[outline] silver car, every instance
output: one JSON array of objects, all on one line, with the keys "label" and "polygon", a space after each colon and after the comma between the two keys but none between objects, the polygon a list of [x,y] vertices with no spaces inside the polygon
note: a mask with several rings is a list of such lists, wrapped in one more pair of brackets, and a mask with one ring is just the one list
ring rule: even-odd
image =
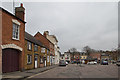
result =
[{"label": "silver car", "polygon": [[59,61],[59,66],[66,66],[66,61],[62,60]]}]

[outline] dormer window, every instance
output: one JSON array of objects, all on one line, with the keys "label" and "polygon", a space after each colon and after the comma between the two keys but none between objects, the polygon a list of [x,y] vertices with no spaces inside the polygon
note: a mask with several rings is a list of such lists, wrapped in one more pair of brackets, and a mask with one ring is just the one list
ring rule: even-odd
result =
[{"label": "dormer window", "polygon": [[19,40],[19,25],[18,25],[14,23],[13,24],[13,32],[12,39]]}]

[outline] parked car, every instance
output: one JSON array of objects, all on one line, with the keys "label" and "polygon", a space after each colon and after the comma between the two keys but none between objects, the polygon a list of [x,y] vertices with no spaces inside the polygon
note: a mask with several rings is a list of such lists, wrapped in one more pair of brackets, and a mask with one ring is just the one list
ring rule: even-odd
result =
[{"label": "parked car", "polygon": [[91,64],[97,64],[97,62],[96,61],[92,61],[87,63],[88,65]]},{"label": "parked car", "polygon": [[68,62],[66,60],[66,65],[68,65]]},{"label": "parked car", "polygon": [[120,66],[120,60],[115,63],[117,64],[115,65]]},{"label": "parked car", "polygon": [[117,62],[115,60],[111,60],[111,63],[114,64]]},{"label": "parked car", "polygon": [[97,64],[96,60],[95,62],[94,60],[94,64]]},{"label": "parked car", "polygon": [[107,60],[103,60],[101,63],[101,65],[108,65],[108,61]]},{"label": "parked car", "polygon": [[66,66],[66,61],[62,60],[59,61],[59,66]]}]

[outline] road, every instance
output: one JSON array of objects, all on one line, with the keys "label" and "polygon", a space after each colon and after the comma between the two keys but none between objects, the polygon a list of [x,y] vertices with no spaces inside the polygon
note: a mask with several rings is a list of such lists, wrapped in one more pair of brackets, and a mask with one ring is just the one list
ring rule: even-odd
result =
[{"label": "road", "polygon": [[80,66],[75,64],[70,64],[65,67],[61,66],[60,66],[50,70],[34,75],[29,77],[28,79],[31,78],[118,78],[118,68],[117,66],[113,64],[105,65],[84,65]]}]

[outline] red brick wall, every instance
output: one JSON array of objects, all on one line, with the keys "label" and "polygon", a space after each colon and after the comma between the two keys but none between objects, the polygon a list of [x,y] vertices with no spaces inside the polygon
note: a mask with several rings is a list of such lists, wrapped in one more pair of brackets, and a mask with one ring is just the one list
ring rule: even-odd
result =
[{"label": "red brick wall", "polygon": [[[38,32],[34,37],[38,40],[40,40],[46,47],[50,49],[50,51],[54,52],[54,44],[50,42],[47,38],[40,33]],[[53,52],[53,54],[54,54],[54,53]]]},{"label": "red brick wall", "polygon": [[89,55],[93,58],[101,59],[100,58],[101,54],[99,53],[92,53]]},{"label": "red brick wall", "polygon": [[40,40],[45,46],[49,48],[49,42],[42,34],[38,32],[34,37],[38,40]]},{"label": "red brick wall", "polygon": [[2,12],[0,10],[0,73],[2,73],[2,51],[1,47],[2,41]]},{"label": "red brick wall", "polygon": [[12,19],[16,19],[17,20],[17,19],[7,13],[3,11],[2,14],[2,45],[9,44],[16,44],[16,45],[21,47],[22,49],[23,47],[23,50],[20,55],[20,61],[21,65],[20,63],[20,69],[24,68],[23,63],[24,65],[24,60],[23,62],[24,58],[23,60],[24,56],[24,45],[25,41],[24,40],[25,28],[25,24],[19,20],[18,20],[21,24],[20,25],[20,38],[19,36],[20,40],[13,40],[12,37],[13,26]]}]

